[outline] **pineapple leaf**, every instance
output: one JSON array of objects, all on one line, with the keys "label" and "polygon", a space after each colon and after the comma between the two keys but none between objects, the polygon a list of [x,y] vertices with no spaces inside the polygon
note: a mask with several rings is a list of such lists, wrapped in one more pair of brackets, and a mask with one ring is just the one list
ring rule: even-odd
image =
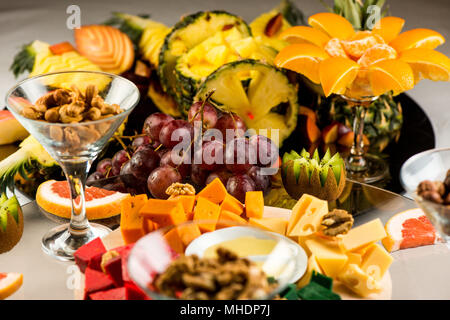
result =
[{"label": "pineapple leaf", "polygon": [[113,16],[102,24],[115,27],[127,35],[133,43],[136,50],[138,48],[139,42],[143,32],[146,26],[146,20],[151,16],[147,14],[135,15],[130,15],[125,13],[117,12],[112,12]]},{"label": "pineapple leaf", "polygon": [[300,25],[304,25],[306,24],[303,12],[290,0],[282,0],[282,1],[279,6],[278,9],[282,14],[285,19],[293,26]]},{"label": "pineapple leaf", "polygon": [[10,67],[10,69],[13,73],[16,78],[23,73],[27,71],[30,72],[32,71],[34,65],[36,53],[32,47],[32,42],[22,46],[21,50],[14,56],[13,62]]}]

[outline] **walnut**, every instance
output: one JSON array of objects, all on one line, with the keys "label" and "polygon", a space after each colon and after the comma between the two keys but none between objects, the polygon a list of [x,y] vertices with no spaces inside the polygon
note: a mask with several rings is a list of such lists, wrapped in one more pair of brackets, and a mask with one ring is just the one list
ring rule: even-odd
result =
[{"label": "walnut", "polygon": [[187,195],[195,195],[195,188],[191,185],[186,183],[186,184],[176,182],[176,183],[171,184],[166,190],[166,194],[170,196]]},{"label": "walnut", "polygon": [[80,138],[74,128],[69,127],[65,127],[67,128],[64,128],[64,134],[65,140],[69,146],[74,147],[76,148],[80,146],[81,140],[80,142]]},{"label": "walnut", "polygon": [[88,85],[85,92],[85,103],[89,106],[90,106],[93,98],[97,96],[98,96],[98,88],[94,85]]},{"label": "walnut", "polygon": [[53,92],[53,98],[54,104],[52,105],[48,105],[47,103],[47,107],[58,106],[65,105],[63,104],[68,104],[72,102],[72,99],[70,91],[66,89],[58,89]]},{"label": "walnut", "polygon": [[21,111],[21,115],[29,119],[36,120],[40,119],[41,115],[42,114],[31,107],[24,107]]},{"label": "walnut", "polygon": [[59,114],[62,122],[65,123],[77,123],[81,121],[83,117],[81,114],[73,116],[69,115],[68,111],[69,105],[65,104],[67,105],[60,106],[62,107],[59,110]]},{"label": "walnut", "polygon": [[58,126],[50,126],[50,136],[53,140],[58,142],[62,142],[64,137],[64,133],[62,128]]},{"label": "walnut", "polygon": [[60,107],[53,107],[55,108],[51,108],[46,111],[44,117],[46,121],[51,122],[58,122],[60,119],[59,111]]},{"label": "walnut", "polygon": [[350,230],[353,225],[354,220],[352,215],[347,212],[348,211],[338,209],[334,209],[334,210],[323,216],[322,220],[321,225],[325,227],[323,233],[328,236],[335,236],[341,234],[346,234]]},{"label": "walnut", "polygon": [[426,180],[420,183],[417,189],[417,194],[422,197],[422,198],[436,203],[441,204],[444,202],[442,198],[445,194],[445,187],[444,183],[438,181],[434,181]]}]

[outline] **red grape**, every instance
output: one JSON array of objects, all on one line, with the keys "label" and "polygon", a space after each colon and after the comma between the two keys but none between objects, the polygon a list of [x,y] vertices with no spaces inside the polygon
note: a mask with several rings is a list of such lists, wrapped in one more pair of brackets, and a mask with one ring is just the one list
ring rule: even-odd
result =
[{"label": "red grape", "polygon": [[234,173],[244,173],[248,171],[252,166],[250,162],[250,152],[249,143],[248,139],[244,138],[235,138],[232,142],[227,144],[225,155],[225,162],[227,169]]},{"label": "red grape", "polygon": [[251,191],[255,191],[256,187],[254,182],[248,175],[244,174],[239,174],[231,177],[228,180],[226,188],[229,194],[233,196],[243,203],[245,202],[245,196],[246,192]]},{"label": "red grape", "polygon": [[[215,108],[209,103],[205,102],[203,109],[203,127],[209,129],[215,126],[218,119],[217,112]],[[190,108],[188,114],[188,119],[191,123],[194,121],[202,121],[202,117],[201,108],[204,101],[198,101],[193,104]]]},{"label": "red grape", "polygon": [[185,158],[184,160],[182,153],[181,155],[176,154],[175,150],[166,150],[166,152],[162,155],[160,163],[160,166],[168,165],[172,167],[177,168],[183,178],[189,175],[190,168],[190,164],[185,162]]},{"label": "red grape", "polygon": [[233,138],[236,137],[240,137],[244,136],[246,130],[246,126],[243,120],[238,116],[234,114],[233,115],[226,113],[228,114],[223,114],[217,121],[216,125],[215,126],[216,129],[220,130],[223,136],[223,142],[226,143],[227,139],[227,129],[235,130],[234,135],[232,133],[231,137]]},{"label": "red grape", "polygon": [[159,155],[150,147],[141,149],[140,151],[134,153],[130,160],[131,164],[130,163],[131,169],[130,167],[132,173],[136,178],[141,179],[141,177],[146,177],[159,165],[160,159]]},{"label": "red grape", "polygon": [[217,170],[223,167],[225,155],[224,154],[225,149],[223,143],[215,140],[203,143],[202,148],[198,148],[194,157],[195,161],[201,161],[200,165],[202,169],[212,171]]},{"label": "red grape", "polygon": [[134,187],[138,184],[142,184],[146,180],[147,176],[141,177],[135,177],[133,174],[133,170],[131,160],[128,160],[122,167],[120,173],[120,177],[123,182],[129,187]]},{"label": "red grape", "polygon": [[108,158],[104,158],[106,159],[103,159],[98,163],[96,167],[96,171],[103,175],[103,177],[107,177],[107,173],[109,177],[110,176],[111,176],[112,163],[112,159]]},{"label": "red grape", "polygon": [[199,186],[203,186],[205,185],[205,181],[209,173],[207,170],[202,169],[200,165],[198,164],[193,163],[191,166],[191,170],[190,177],[193,183]]},{"label": "red grape", "polygon": [[194,133],[194,129],[192,125],[188,121],[184,120],[174,120],[165,124],[162,128],[159,135],[159,140],[164,146],[168,148],[172,148],[181,142],[185,143],[189,143],[188,146],[193,139]]},{"label": "red grape", "polygon": [[219,178],[226,187],[228,180],[232,175],[229,171],[225,170],[220,170],[222,171],[217,171],[210,173],[205,182],[206,185],[213,181],[214,179]]},{"label": "red grape", "polygon": [[86,180],[86,185],[89,185],[96,181],[104,178],[104,176],[99,172],[95,172],[88,176],[88,178]]},{"label": "red grape", "polygon": [[162,113],[154,113],[149,116],[145,120],[143,128],[143,132],[150,137],[152,141],[158,141],[159,139],[160,132],[163,126],[174,119],[174,118],[166,114]]},{"label": "red grape", "polygon": [[256,165],[263,167],[268,167],[275,163],[278,158],[278,149],[276,145],[272,141],[272,140],[262,135],[254,135],[249,138],[250,152],[254,152],[253,159],[250,160],[256,160]]},{"label": "red grape", "polygon": [[112,168],[111,170],[112,176],[115,176],[120,174],[120,171],[123,164],[129,160],[129,156],[126,150],[120,150],[113,156],[112,161]]},{"label": "red grape", "polygon": [[166,199],[170,196],[165,192],[168,187],[172,184],[178,182],[182,183],[182,178],[179,172],[174,168],[170,166],[166,165],[157,168],[151,172],[148,178],[147,183],[148,190],[149,190],[153,197],[161,199]]},{"label": "red grape", "polygon": [[262,168],[255,166],[253,166],[247,173],[248,176],[254,181],[255,185],[255,190],[258,191],[263,191],[263,193],[267,192],[271,184],[270,176],[261,174],[261,172]]},{"label": "red grape", "polygon": [[135,138],[134,137],[132,144],[132,148],[135,152],[139,147],[149,145],[151,142],[150,138],[147,136],[139,136]]}]

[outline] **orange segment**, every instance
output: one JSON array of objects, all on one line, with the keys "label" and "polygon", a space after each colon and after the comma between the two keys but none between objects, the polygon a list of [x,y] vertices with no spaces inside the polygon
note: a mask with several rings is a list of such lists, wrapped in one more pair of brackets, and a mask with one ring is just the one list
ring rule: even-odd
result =
[{"label": "orange segment", "polygon": [[7,273],[0,273],[0,300],[6,299],[8,297],[18,290],[22,285],[23,281],[23,275],[19,273],[15,273],[9,272]]},{"label": "orange segment", "polygon": [[418,28],[404,32],[399,35],[389,43],[397,52],[401,52],[409,49],[416,48],[422,48],[433,49],[445,42],[445,38],[439,33],[433,30],[429,29],[422,28]]},{"label": "orange segment", "polygon": [[372,89],[374,95],[380,95],[389,91],[394,91],[394,95],[398,94],[404,91],[411,90],[414,86],[414,76],[411,67],[404,61],[389,59],[391,60],[383,60],[374,64],[369,67],[369,76]]},{"label": "orange segment", "polygon": [[379,35],[383,38],[386,43],[390,42],[399,35],[404,25],[405,21],[404,19],[396,17],[384,17],[377,22],[372,30],[373,33]]},{"label": "orange segment", "polygon": [[309,25],[324,32],[333,38],[346,39],[350,37],[354,34],[354,30],[352,24],[347,20],[341,16],[333,13],[324,12],[315,14],[309,17],[308,22]]},{"label": "orange segment", "polygon": [[348,58],[348,57],[339,39],[337,38],[333,38],[328,41],[324,47],[325,52],[331,57],[339,57]]},{"label": "orange segment", "polygon": [[370,65],[382,60],[390,59],[394,59],[397,57],[397,53],[393,48],[386,44],[378,44],[370,48],[364,52],[364,53],[358,61],[358,64],[362,67],[367,67]]},{"label": "orange segment", "polygon": [[333,93],[339,94],[343,94],[348,86],[353,82],[357,75],[359,69],[359,65],[355,62],[349,59],[344,58],[340,57],[333,57],[320,62],[319,72],[320,80],[324,93],[327,97]]},{"label": "orange segment", "polygon": [[384,40],[373,35],[369,32],[365,31],[356,33],[354,37],[349,40],[342,40],[341,43],[346,53],[354,59],[358,59],[369,49],[376,45],[384,42]]},{"label": "orange segment", "polygon": [[319,61],[329,58],[327,54],[323,49],[311,44],[303,43],[301,44],[292,44],[282,49],[275,58],[274,62],[277,67],[288,69],[302,74],[315,83],[319,83]]},{"label": "orange segment", "polygon": [[295,43],[310,43],[322,47],[329,41],[330,37],[326,34],[320,30],[305,26],[295,26],[290,28],[289,28],[284,31],[280,34],[279,38],[288,42],[292,44]]},{"label": "orange segment", "polygon": [[408,63],[411,67],[414,73],[415,81],[416,83],[423,79],[429,79],[435,81],[450,81],[450,59],[442,53],[431,49],[419,48],[412,48],[401,53],[400,60]]}]

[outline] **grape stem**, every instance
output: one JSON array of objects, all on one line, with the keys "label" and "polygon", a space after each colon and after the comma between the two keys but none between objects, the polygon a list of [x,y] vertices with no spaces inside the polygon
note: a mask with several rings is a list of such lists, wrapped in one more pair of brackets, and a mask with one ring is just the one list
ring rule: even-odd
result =
[{"label": "grape stem", "polygon": [[122,140],[120,136],[114,135],[114,137],[119,143],[126,152],[127,156],[130,161],[131,157],[127,149],[127,147]]}]

